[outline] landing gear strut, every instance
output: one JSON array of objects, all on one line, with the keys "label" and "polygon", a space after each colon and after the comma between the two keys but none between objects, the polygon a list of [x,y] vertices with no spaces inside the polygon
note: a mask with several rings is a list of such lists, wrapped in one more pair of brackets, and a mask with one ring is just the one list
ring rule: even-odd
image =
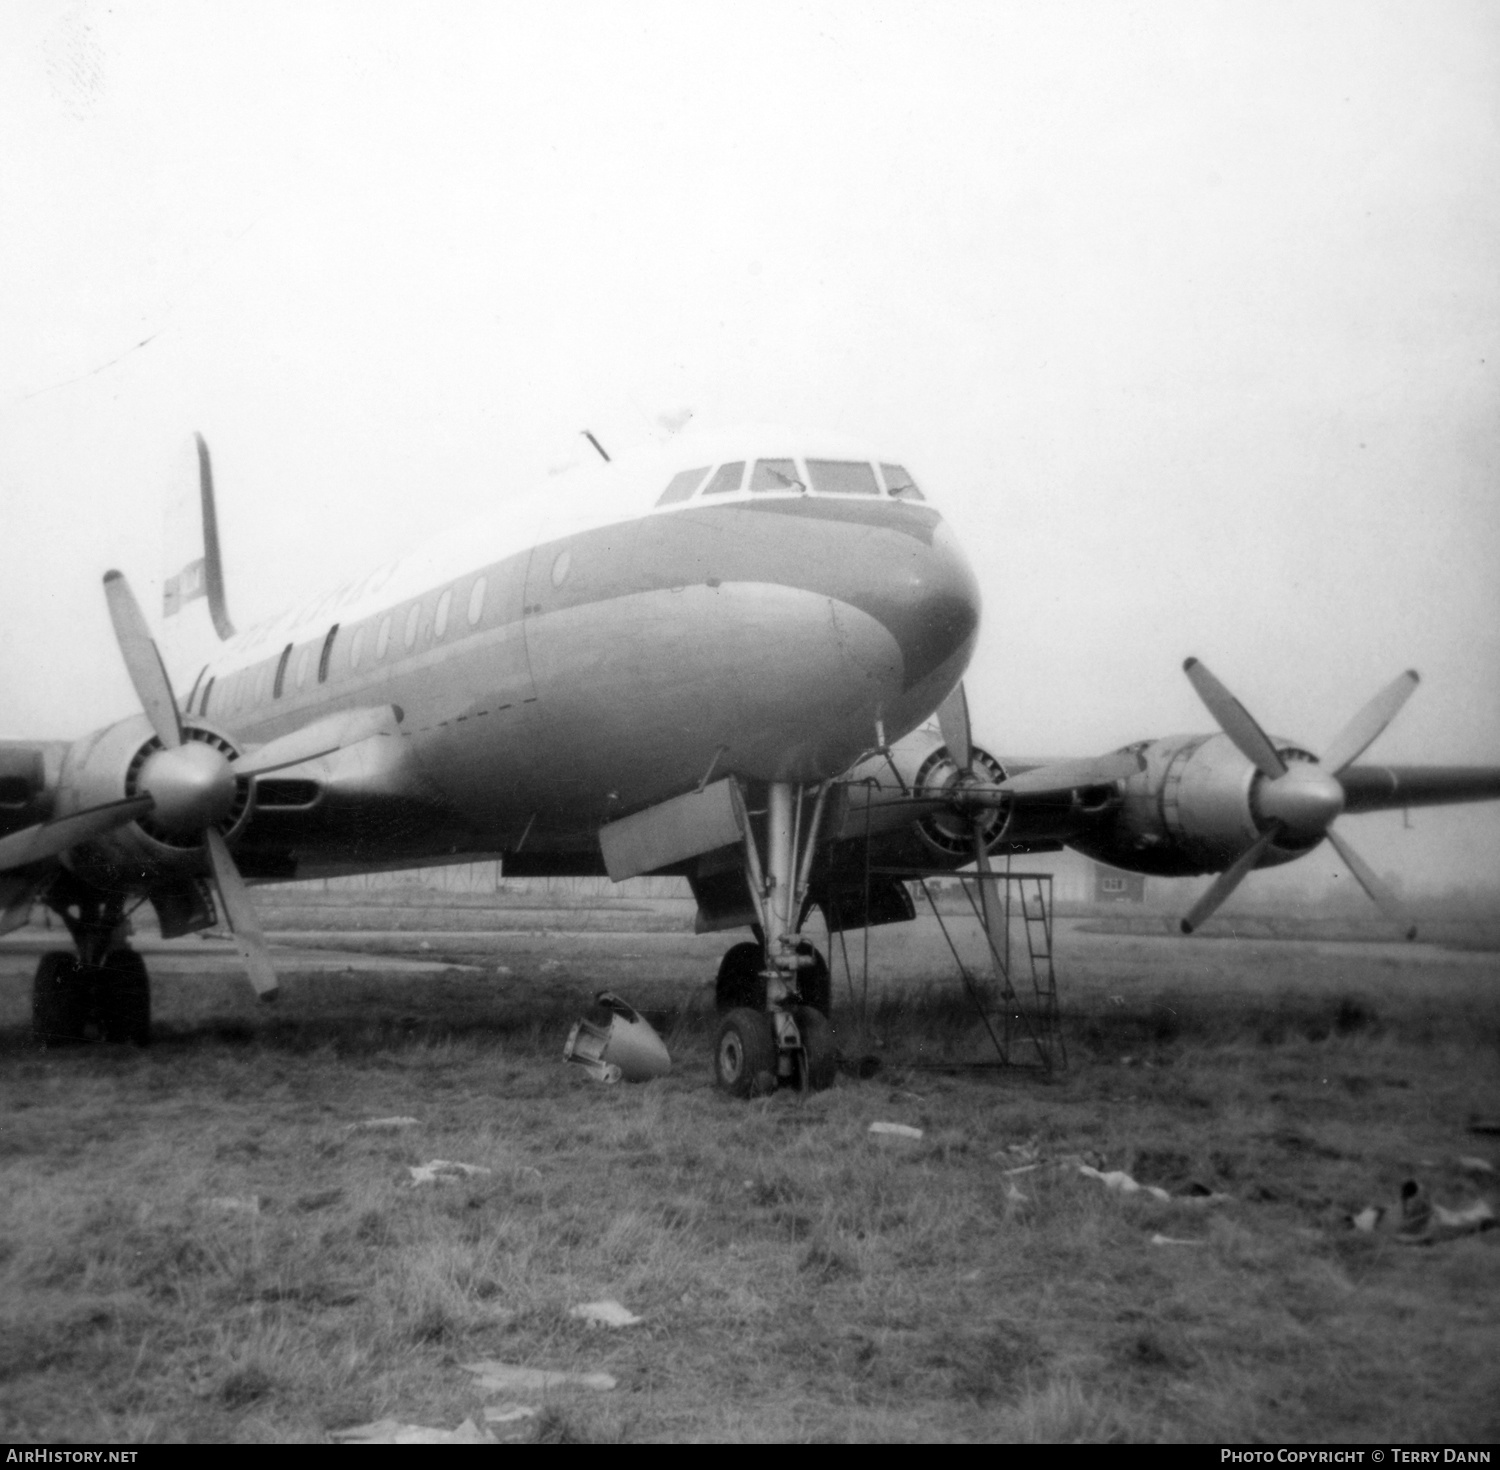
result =
[{"label": "landing gear strut", "polygon": [[85,891],[80,884],[71,891],[55,891],[48,900],[67,925],[78,954],[55,951],[41,955],[33,982],[32,1041],[43,1047],[76,1044],[92,1040],[145,1046],[150,1040],[150,982],[143,958],[123,944],[126,927],[122,898]]},{"label": "landing gear strut", "polygon": [[786,1083],[817,1091],[832,1085],[839,1057],[828,1013],[831,1005],[831,976],[822,955],[797,933],[828,788],[819,788],[805,834],[801,830],[805,791],[791,782],[772,782],[767,791],[764,865],[741,794],[740,826],[745,835],[747,879],[764,941],[737,944],[723,957],[716,985],[716,1007],[724,1017],[715,1042],[715,1069],[718,1085],[735,1097],[751,1097]]}]

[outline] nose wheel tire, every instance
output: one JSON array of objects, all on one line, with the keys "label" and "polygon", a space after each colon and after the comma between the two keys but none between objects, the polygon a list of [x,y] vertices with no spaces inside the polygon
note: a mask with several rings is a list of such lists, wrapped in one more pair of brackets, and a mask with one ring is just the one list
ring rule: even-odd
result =
[{"label": "nose wheel tire", "polygon": [[85,1029],[91,1013],[91,992],[90,977],[72,954],[56,951],[41,955],[33,983],[32,1034],[34,1042],[39,1048],[80,1044],[86,1039]]},{"label": "nose wheel tire", "polygon": [[824,1014],[810,1005],[797,1007],[793,1013],[802,1042],[802,1051],[799,1080],[804,1091],[822,1091],[832,1086],[837,1075],[838,1055],[833,1025]]},{"label": "nose wheel tire", "polygon": [[768,1012],[741,1007],[731,1011],[719,1028],[714,1047],[715,1075],[719,1087],[734,1097],[748,1098],[775,1090],[777,1083],[777,1052],[772,1019]]},{"label": "nose wheel tire", "polygon": [[144,959],[132,949],[121,949],[109,953],[101,972],[98,1001],[100,1027],[105,1041],[146,1047],[150,1039],[150,985]]}]

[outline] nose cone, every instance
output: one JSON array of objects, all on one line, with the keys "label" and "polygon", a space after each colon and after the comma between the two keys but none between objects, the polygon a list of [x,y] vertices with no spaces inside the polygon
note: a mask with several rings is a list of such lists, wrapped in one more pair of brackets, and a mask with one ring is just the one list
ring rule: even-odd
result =
[{"label": "nose cone", "polygon": [[1320,838],[1344,807],[1345,794],[1339,781],[1318,766],[1294,761],[1283,775],[1263,785],[1258,794],[1257,807],[1262,817],[1280,822],[1294,838],[1310,841]]},{"label": "nose cone", "polygon": [[168,832],[187,835],[222,820],[232,809],[235,797],[235,780],[229,762],[220,751],[199,741],[189,741],[174,749],[157,751],[145,761],[137,788],[154,799],[153,820]]}]

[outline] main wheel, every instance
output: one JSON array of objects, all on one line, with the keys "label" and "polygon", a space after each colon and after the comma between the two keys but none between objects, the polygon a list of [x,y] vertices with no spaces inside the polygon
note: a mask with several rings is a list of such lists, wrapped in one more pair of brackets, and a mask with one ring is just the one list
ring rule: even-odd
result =
[{"label": "main wheel", "polygon": [[769,1012],[742,1008],[733,1009],[720,1026],[715,1043],[715,1072],[718,1085],[732,1096],[746,1098],[774,1090],[777,1085],[777,1051],[772,1019]]},{"label": "main wheel", "polygon": [[805,940],[798,944],[798,953],[812,956],[812,964],[798,971],[798,990],[803,1003],[821,1012],[824,1017],[831,1015],[832,982],[830,970],[824,958],[818,950]]},{"label": "main wheel", "polygon": [[85,1040],[85,1028],[90,1017],[92,988],[87,973],[72,954],[54,951],[43,954],[39,961],[33,984],[32,1033],[34,1043],[42,1047],[75,1044]]},{"label": "main wheel", "polygon": [[765,1010],[766,988],[763,972],[765,966],[764,951],[761,944],[747,941],[737,944],[727,951],[719,967],[715,994],[716,1010],[723,1016],[738,1008],[760,1011]]},{"label": "main wheel", "polygon": [[109,954],[100,973],[98,1005],[103,1036],[106,1041],[144,1046],[149,1043],[151,1018],[150,983],[143,957],[131,949],[119,949]]},{"label": "main wheel", "polygon": [[802,1042],[800,1082],[805,1091],[822,1091],[833,1085],[837,1074],[838,1054],[833,1026],[825,1015],[811,1006],[805,1005],[794,1009],[793,1014]]}]

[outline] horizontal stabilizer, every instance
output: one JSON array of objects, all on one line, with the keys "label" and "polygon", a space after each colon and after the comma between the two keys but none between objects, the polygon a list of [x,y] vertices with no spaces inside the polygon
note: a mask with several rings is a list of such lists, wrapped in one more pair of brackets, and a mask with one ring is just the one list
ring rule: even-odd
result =
[{"label": "horizontal stabilizer", "polygon": [[0,839],[0,871],[23,867],[55,856],[73,847],[120,827],[149,811],[155,803],[150,796],[139,796],[94,807],[62,818],[28,827]]}]

